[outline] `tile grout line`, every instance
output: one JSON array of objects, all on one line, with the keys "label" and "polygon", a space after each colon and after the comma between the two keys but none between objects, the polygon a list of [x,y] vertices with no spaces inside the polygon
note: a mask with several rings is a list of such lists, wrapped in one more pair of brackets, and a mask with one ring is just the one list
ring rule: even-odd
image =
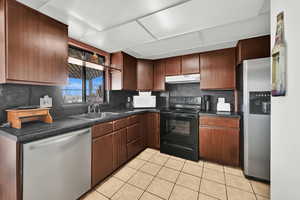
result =
[{"label": "tile grout line", "polygon": [[171,196],[177,181],[179,177],[180,173],[182,173],[182,171],[185,165],[186,161],[185,159],[182,167],[180,171],[179,170],[179,175],[177,177],[173,186],[169,195],[168,200],[170,200]]},{"label": "tile grout line", "polygon": [[[151,175],[153,176],[153,178],[150,182],[146,188],[143,192],[142,195],[137,199],[140,200],[138,199],[142,198],[143,194],[146,192],[150,193],[151,194],[160,198],[162,197],[159,197],[159,196],[148,191],[147,191],[150,186],[153,182],[154,180],[157,176],[161,169],[164,167],[165,163],[167,163],[167,162],[170,158],[170,156],[168,156],[166,161],[165,161],[163,165],[162,164],[159,170],[155,176]],[[149,162],[149,161],[151,158],[150,159],[145,162]],[[152,158],[154,156],[153,154]]]},{"label": "tile grout line", "polygon": [[198,190],[197,200],[199,199],[200,194],[200,190],[203,177],[204,169],[204,162],[202,161],[201,160],[202,164],[202,169],[200,181],[199,185]]},{"label": "tile grout line", "polygon": [[[104,183],[108,181],[109,179],[113,177],[125,183],[117,190],[113,193],[111,197],[107,197],[107,196],[101,193],[96,190],[97,192],[110,200],[111,200],[114,195],[118,192],[127,184],[129,184],[128,182],[134,175],[138,173],[139,169],[143,167],[146,164],[147,160],[138,170],[133,168],[132,168],[128,166],[126,167],[129,167],[131,169],[133,169],[137,171],[126,181],[123,180],[119,178],[114,176],[114,174],[115,174],[122,169],[130,162],[135,159],[139,156],[139,154],[143,153],[145,151],[143,151],[137,155],[126,164],[120,168],[110,176],[108,177],[106,181],[102,182]],[[154,154],[149,158],[150,159]],[[132,186],[131,183],[130,185]]]},{"label": "tile grout line", "polygon": [[225,185],[226,199],[229,199],[228,195],[227,186],[227,181],[225,173],[225,168],[223,165],[222,169],[223,167],[223,173],[225,184],[223,185]]}]

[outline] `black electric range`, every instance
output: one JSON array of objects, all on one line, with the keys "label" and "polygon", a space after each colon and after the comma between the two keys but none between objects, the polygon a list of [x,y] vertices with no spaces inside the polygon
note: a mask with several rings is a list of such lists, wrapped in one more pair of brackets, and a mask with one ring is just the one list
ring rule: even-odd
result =
[{"label": "black electric range", "polygon": [[199,125],[198,118],[200,110],[200,105],[191,105],[177,104],[170,108],[161,110],[161,123],[160,142],[160,146],[161,152],[191,160],[198,161],[198,149],[199,145],[198,130]]}]

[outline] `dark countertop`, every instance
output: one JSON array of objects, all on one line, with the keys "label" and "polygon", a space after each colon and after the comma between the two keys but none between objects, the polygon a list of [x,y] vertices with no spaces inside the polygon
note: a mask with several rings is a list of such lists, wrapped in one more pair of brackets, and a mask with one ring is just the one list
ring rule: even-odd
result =
[{"label": "dark countertop", "polygon": [[54,120],[53,124],[48,124],[41,122],[34,122],[26,123],[22,124],[22,129],[8,128],[0,128],[0,135],[4,135],[18,142],[22,143],[26,143],[32,141],[41,139],[66,133],[71,131],[75,131],[75,130],[87,128],[99,123],[104,122],[110,121],[126,117],[131,115],[144,113],[147,112],[160,112],[156,109],[136,109],[131,111],[125,110],[110,110],[106,112],[118,112],[118,114],[110,115],[106,117],[95,119],[89,119],[75,118],[74,116],[66,117],[68,118]]},{"label": "dark countertop", "polygon": [[[25,143],[45,138],[62,134],[80,129],[87,128],[99,123],[116,120],[122,118],[136,114],[139,114],[147,112],[161,112],[157,109],[136,109],[132,110],[110,110],[105,112],[115,112],[119,114],[109,115],[105,117],[94,119],[87,119],[79,118],[72,116],[63,119],[59,119],[55,120],[52,124],[48,124],[40,122],[23,123],[22,129],[9,128],[0,128],[0,135],[4,135],[8,137],[21,143]],[[229,112],[230,113],[220,112],[200,112],[198,116],[208,115],[212,116],[231,117],[238,118],[241,116],[237,113]]]},{"label": "dark countertop", "polygon": [[199,116],[209,115],[207,116],[216,116],[225,117],[236,118],[240,118],[240,114],[235,112],[223,112],[211,111],[209,112],[201,112],[200,111]]}]

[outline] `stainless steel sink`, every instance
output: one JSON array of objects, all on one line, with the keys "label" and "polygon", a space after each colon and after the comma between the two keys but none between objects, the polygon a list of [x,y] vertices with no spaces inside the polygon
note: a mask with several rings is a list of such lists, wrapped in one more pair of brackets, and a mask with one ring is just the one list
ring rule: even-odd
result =
[{"label": "stainless steel sink", "polygon": [[88,113],[72,116],[74,118],[84,119],[88,119],[92,120],[99,119],[112,116],[119,114],[120,113],[112,112],[103,112],[99,113]]}]

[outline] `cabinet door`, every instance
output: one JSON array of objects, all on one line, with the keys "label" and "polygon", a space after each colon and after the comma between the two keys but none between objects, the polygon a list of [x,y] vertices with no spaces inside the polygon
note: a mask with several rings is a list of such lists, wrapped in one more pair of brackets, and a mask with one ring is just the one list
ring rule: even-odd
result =
[{"label": "cabinet door", "polygon": [[181,57],[179,56],[177,57],[167,58],[166,61],[166,69],[165,73],[167,76],[176,75],[180,75],[181,73]]},{"label": "cabinet door", "polygon": [[46,16],[42,15],[40,17],[40,24],[39,28],[40,34],[40,46],[41,44],[39,66],[42,71],[40,75],[40,81],[45,82],[63,84],[67,81],[67,70],[66,65],[67,67],[68,49],[68,30],[66,26]]},{"label": "cabinet door", "polygon": [[111,56],[111,67],[117,69],[122,70],[123,68],[123,56],[122,52],[115,52],[117,53],[112,53]]},{"label": "cabinet door", "polygon": [[222,160],[224,164],[235,166],[239,166],[240,162],[239,163],[240,158],[239,151],[239,139],[240,141],[239,134],[239,129],[223,129],[223,143]]},{"label": "cabinet door", "polygon": [[155,128],[154,118],[154,114],[152,113],[148,113],[147,116],[147,146],[151,148],[155,148],[155,131],[154,126]]},{"label": "cabinet door", "polygon": [[221,162],[222,160],[222,146],[223,142],[222,129],[218,129],[206,127],[200,127],[199,131],[200,131],[199,143],[200,147],[200,154],[199,156],[207,160],[213,161],[216,162]]},{"label": "cabinet door", "polygon": [[137,90],[143,91],[144,90],[152,90],[153,88],[153,61],[149,60],[139,59],[137,62]]},{"label": "cabinet door", "polygon": [[165,60],[157,60],[159,61],[155,61],[154,66],[154,82],[153,91],[165,91]]},{"label": "cabinet door", "polygon": [[67,80],[67,72],[68,40],[68,31],[67,26],[48,17],[15,1],[7,1],[8,4],[7,13],[7,79],[11,81],[16,81],[36,83],[43,83],[51,85],[56,84],[64,84]]},{"label": "cabinet door", "polygon": [[92,185],[94,186],[110,174],[113,170],[113,134],[109,134],[98,138],[97,139],[93,139],[92,146]]},{"label": "cabinet door", "polygon": [[122,74],[123,72],[123,79],[122,77],[123,82],[123,86],[122,89],[127,90],[136,90],[137,88],[137,62],[136,58],[133,57],[124,53],[123,54],[123,69]]},{"label": "cabinet door", "polygon": [[142,143],[142,145],[141,143],[143,149],[145,149],[147,145],[147,132],[149,131],[147,127],[147,119],[148,113],[143,113],[145,114],[142,114],[139,116],[140,120],[140,132]]},{"label": "cabinet door", "polygon": [[29,8],[21,5],[15,1],[7,1],[7,34],[7,53],[7,79],[18,81],[40,81],[39,76],[42,72],[39,67],[40,42],[39,21],[39,14],[36,12],[34,12]]},{"label": "cabinet door", "polygon": [[126,132],[126,128],[123,128],[113,133],[113,168],[114,170],[118,168],[127,161],[127,149]]},{"label": "cabinet door", "polygon": [[205,159],[223,164],[235,166],[239,166],[239,129],[222,128],[208,127],[200,127],[200,138],[199,136],[200,152],[199,151],[200,157]]},{"label": "cabinet door", "polygon": [[140,138],[140,128],[139,123],[132,125],[128,127],[127,128],[127,143],[129,143]]},{"label": "cabinet door", "polygon": [[232,90],[236,88],[235,55],[235,48],[229,48],[231,49],[226,49],[204,53],[200,54],[200,64],[201,78],[200,85],[201,89],[222,90]]},{"label": "cabinet door", "polygon": [[200,73],[200,67],[199,54],[192,54],[188,55],[182,56],[182,64],[181,66],[182,74],[195,74]]},{"label": "cabinet door", "polygon": [[241,64],[244,60],[261,58],[268,57],[270,57],[270,51],[271,53],[270,46],[270,35],[266,35],[266,36],[257,37],[243,40],[240,40],[237,45],[237,64]]},{"label": "cabinet door", "polygon": [[147,143],[150,148],[153,148],[160,149],[160,117],[159,113],[149,113],[147,119],[147,130],[148,128],[147,135],[148,133],[147,139]]}]

